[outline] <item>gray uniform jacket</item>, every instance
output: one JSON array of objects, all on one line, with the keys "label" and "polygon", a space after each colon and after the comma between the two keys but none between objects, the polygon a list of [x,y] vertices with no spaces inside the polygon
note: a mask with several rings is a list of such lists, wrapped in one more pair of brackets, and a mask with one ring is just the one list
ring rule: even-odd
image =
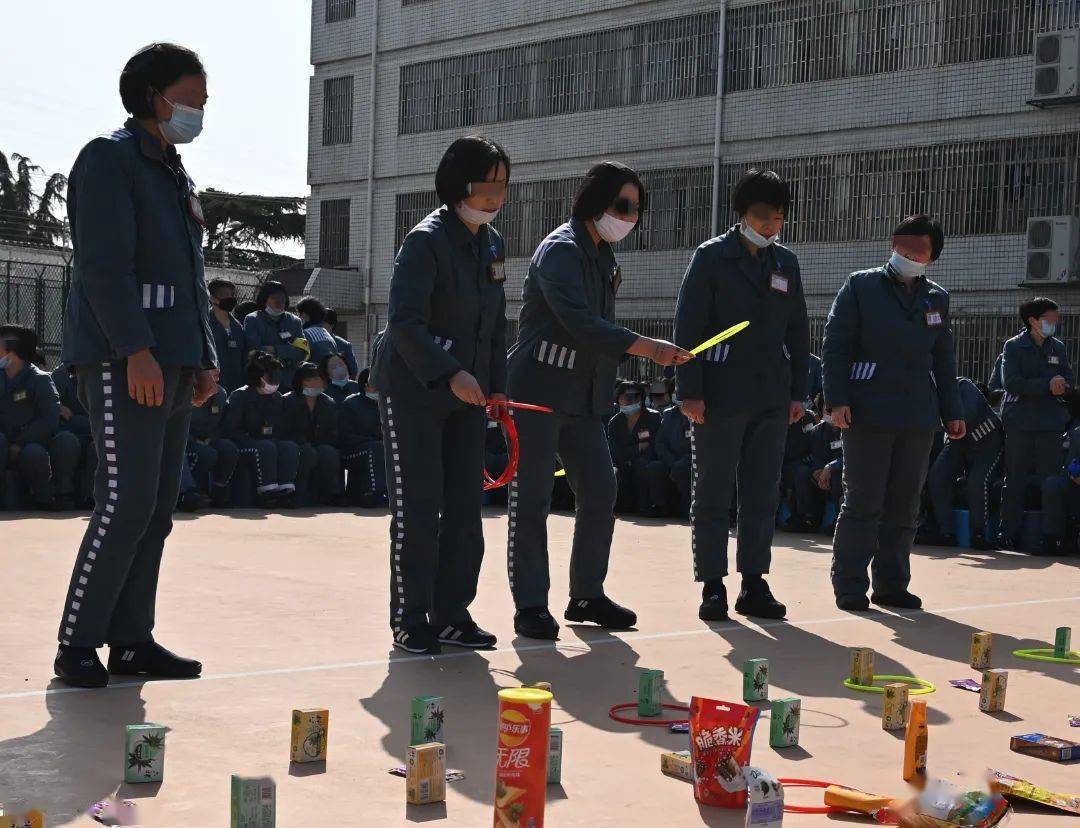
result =
[{"label": "gray uniform jacket", "polygon": [[235,440],[278,440],[287,439],[284,399],[281,393],[261,394],[249,386],[243,386],[229,395],[225,418],[222,427],[223,436]]},{"label": "gray uniform jacket", "polygon": [[691,456],[691,423],[682,413],[678,406],[672,405],[663,412],[655,446],[656,456],[670,467]]},{"label": "gray uniform jacket", "polygon": [[10,380],[4,371],[0,369],[0,431],[9,443],[16,445],[39,443],[47,446],[58,429],[60,422],[59,397],[49,374],[29,363]]},{"label": "gray uniform jacket", "polygon": [[246,353],[243,327],[231,314],[228,319],[228,328],[222,326],[215,315],[211,312],[210,325],[214,340],[220,372],[219,385],[229,393],[246,383],[244,368]]},{"label": "gray uniform jacket", "polygon": [[332,334],[337,346],[337,352],[345,362],[351,379],[356,379],[359,373],[359,367],[353,349],[352,343],[337,334]]},{"label": "gray uniform jacket", "polygon": [[1063,396],[1053,396],[1050,391],[1050,380],[1055,376],[1062,376],[1071,387],[1076,380],[1064,343],[1053,337],[1046,339],[1040,348],[1026,331],[1006,341],[1003,351],[1002,375],[1006,395],[1001,418],[1007,428],[1025,431],[1065,431],[1069,420],[1069,413]]},{"label": "gray uniform jacket", "polygon": [[940,428],[941,421],[962,420],[963,414],[956,382],[956,363],[949,311],[949,293],[934,282],[919,276],[911,293],[902,286],[887,266],[852,273],[838,292],[827,318],[823,350],[825,408],[851,406],[853,426],[880,429]]},{"label": "gray uniform jacket", "polygon": [[68,181],[68,210],[74,253],[72,282],[66,305],[62,358],[68,364],[83,365],[118,359],[150,347],[160,365],[199,368],[216,367],[215,347],[209,324],[209,299],[204,275],[202,209],[193,183],[172,146],[166,151],[135,119],[128,120],[124,128],[96,138],[81,150]]},{"label": "gray uniform jacket", "polygon": [[798,259],[789,249],[775,243],[752,257],[740,241],[738,224],[722,235],[706,242],[696,250],[681,285],[675,319],[675,343],[689,350],[738,322],[749,320],[749,327],[726,342],[717,345],[676,369],[678,398],[705,401],[707,412],[716,415],[737,415],[769,409],[787,409],[791,401],[806,401],[809,384],[809,325]]},{"label": "gray uniform jacket", "polygon": [[638,335],[615,323],[615,298],[622,275],[609,243],[595,244],[583,222],[573,219],[550,233],[535,251],[523,289],[518,337],[508,356],[511,392],[515,400],[550,406],[560,414],[608,417],[611,410],[616,373],[621,360]]},{"label": "gray uniform jacket", "polygon": [[226,413],[228,396],[225,388],[220,385],[214,396],[207,400],[203,406],[193,407],[189,431],[190,438],[198,440],[218,438],[222,436],[222,429]]},{"label": "gray uniform jacket", "polygon": [[1001,433],[1002,429],[1001,421],[989,402],[972,380],[965,377],[957,377],[957,383],[967,430],[964,439],[958,442],[966,447],[976,448],[982,445],[993,444],[995,452],[1000,447],[1000,443],[985,439],[995,432]]},{"label": "gray uniform jacket", "polygon": [[275,320],[263,309],[247,314],[243,324],[245,351],[262,350],[272,347],[274,353],[283,364],[281,382],[286,385],[290,384],[292,376],[299,364],[307,359],[307,351],[291,343],[298,339],[304,340],[302,323],[298,316],[286,311]]},{"label": "gray uniform jacket", "polygon": [[379,338],[368,382],[384,394],[421,401],[429,399],[432,394],[443,397],[451,395],[447,381],[462,369],[473,375],[486,395],[506,392],[506,328],[504,282],[505,245],[500,234],[487,224],[475,237],[451,209],[445,206],[429,215],[408,233],[396,258],[391,283],[386,335]]}]

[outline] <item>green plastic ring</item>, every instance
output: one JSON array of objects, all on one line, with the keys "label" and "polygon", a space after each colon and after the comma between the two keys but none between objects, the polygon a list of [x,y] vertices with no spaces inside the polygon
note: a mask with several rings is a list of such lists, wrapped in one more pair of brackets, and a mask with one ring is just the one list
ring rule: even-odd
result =
[{"label": "green plastic ring", "polygon": [[1054,651],[1052,648],[1033,648],[1031,649],[1018,649],[1013,651],[1013,655],[1018,658],[1037,661],[1072,664],[1080,664],[1080,652],[1074,651],[1070,651],[1069,656],[1065,657],[1058,657],[1053,655]]},{"label": "green plastic ring", "polygon": [[[872,681],[879,681],[898,682],[913,685],[917,688],[910,691],[909,695],[921,695],[933,693],[937,690],[935,685],[926,680],[911,676],[885,675],[875,675]],[[844,680],[843,684],[847,688],[861,692],[884,694],[884,688],[870,685],[861,685],[854,682],[849,678]]]}]

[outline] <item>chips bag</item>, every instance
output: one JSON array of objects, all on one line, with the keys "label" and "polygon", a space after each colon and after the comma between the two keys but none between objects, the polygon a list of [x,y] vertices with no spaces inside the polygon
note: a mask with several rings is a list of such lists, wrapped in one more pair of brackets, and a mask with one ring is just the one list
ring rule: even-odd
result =
[{"label": "chips bag", "polygon": [[754,730],[759,714],[759,709],[722,701],[693,697],[690,704],[690,740],[694,771],[694,784],[695,800],[704,805],[732,808],[745,808],[747,801],[746,782],[742,770],[749,764]]}]

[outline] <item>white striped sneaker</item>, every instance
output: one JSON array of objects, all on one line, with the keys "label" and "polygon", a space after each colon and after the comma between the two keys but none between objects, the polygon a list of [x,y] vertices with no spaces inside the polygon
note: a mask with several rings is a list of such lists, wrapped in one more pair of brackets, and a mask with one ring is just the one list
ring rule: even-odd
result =
[{"label": "white striped sneaker", "polygon": [[439,629],[438,638],[439,643],[474,649],[486,649],[494,647],[497,642],[496,636],[480,628],[472,621],[461,623],[438,626],[434,629]]},{"label": "white striped sneaker", "polygon": [[394,636],[393,646],[410,653],[436,655],[441,653],[441,648],[432,630],[428,625],[423,624],[413,628],[395,631]]}]

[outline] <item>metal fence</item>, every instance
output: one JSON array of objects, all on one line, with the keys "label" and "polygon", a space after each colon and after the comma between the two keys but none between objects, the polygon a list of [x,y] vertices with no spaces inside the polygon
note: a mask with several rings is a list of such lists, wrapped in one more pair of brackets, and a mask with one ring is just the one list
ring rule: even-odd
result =
[{"label": "metal fence", "polygon": [[62,264],[49,264],[15,261],[0,261],[0,319],[34,329],[39,337],[39,347],[48,357],[59,354],[62,339],[64,310],[70,282],[70,267]]}]

